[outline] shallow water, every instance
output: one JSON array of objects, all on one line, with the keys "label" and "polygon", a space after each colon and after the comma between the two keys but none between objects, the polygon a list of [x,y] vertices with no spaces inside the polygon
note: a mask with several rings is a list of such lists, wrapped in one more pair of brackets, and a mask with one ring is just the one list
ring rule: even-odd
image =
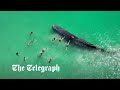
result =
[{"label": "shallow water", "polygon": [[[17,11],[3,12],[1,10],[0,15],[0,39],[1,43],[0,52],[0,78],[45,78],[43,79],[52,78],[60,79],[69,78],[76,78],[80,79],[82,78],[86,79],[95,78],[99,79],[100,78],[104,79],[107,78],[112,79],[116,78],[120,78],[120,38],[119,40],[120,34],[120,12],[118,11],[48,11],[39,11],[29,12],[25,11],[15,12]],[[51,26],[55,24],[60,26],[79,37],[84,39],[96,45],[114,53],[106,54],[108,53],[102,53],[98,51],[83,50],[72,45],[66,49],[65,45],[66,43],[67,42],[63,41],[61,43],[57,40],[53,42],[51,42],[52,37],[60,38],[60,36],[53,32]],[[60,71],[58,72],[46,72],[42,73],[38,71],[30,72],[26,71],[22,72],[16,72],[12,71],[12,65],[14,64],[27,65],[27,64],[38,65],[54,65],[58,64],[60,67]],[[48,49],[41,58],[37,58],[37,56],[39,52],[42,48],[46,48],[47,47]],[[33,38],[37,40],[30,46],[27,46],[27,43]],[[25,61],[22,61],[24,56],[26,56],[29,58]],[[32,36],[30,38],[29,34],[32,30],[34,32]],[[47,61],[50,57],[51,58],[53,59],[51,63]],[[18,57],[14,54],[19,51],[19,55]]]}]

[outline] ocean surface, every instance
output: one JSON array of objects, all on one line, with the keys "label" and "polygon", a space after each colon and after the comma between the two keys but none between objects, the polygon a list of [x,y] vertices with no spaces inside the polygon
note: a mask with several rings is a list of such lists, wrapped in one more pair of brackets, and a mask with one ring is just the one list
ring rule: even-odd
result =
[{"label": "ocean surface", "polygon": [[[118,11],[0,11],[0,78],[10,78],[15,79],[19,78],[28,79],[120,79],[120,12]],[[54,33],[52,29],[52,25],[56,25],[60,26],[71,33],[97,46],[105,49],[106,50],[112,52],[110,53],[102,53],[99,51],[95,51],[79,48],[74,45],[70,45],[67,49],[66,46],[66,41],[59,42],[58,39],[62,36],[60,36],[56,33]],[[52,72],[48,71],[44,72],[36,71],[27,71],[27,70],[19,72],[20,71],[13,71],[12,69],[12,65],[14,64],[18,64],[22,66],[25,66],[29,64],[41,66],[52,66],[56,65],[56,64],[60,66],[60,68],[59,72]],[[39,58],[38,59],[39,52],[44,48],[48,48],[43,55]],[[29,46],[27,46],[28,42],[33,39],[35,39],[35,41]],[[50,40],[54,38],[58,38],[53,42]],[[51,63],[47,62],[50,58],[52,59]],[[18,52],[20,56],[16,56],[16,52]],[[29,57],[25,60],[24,62],[24,57]],[[30,37],[30,32],[34,32],[33,33]]]}]

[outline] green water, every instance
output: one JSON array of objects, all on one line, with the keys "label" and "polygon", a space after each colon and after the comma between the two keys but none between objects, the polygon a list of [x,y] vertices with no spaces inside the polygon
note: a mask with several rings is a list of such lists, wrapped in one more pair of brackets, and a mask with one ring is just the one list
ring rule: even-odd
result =
[{"label": "green water", "polygon": [[[103,11],[68,11],[40,11],[32,12],[22,11],[16,12],[18,11],[2,12],[1,10],[0,15],[0,78],[23,78],[38,79],[36,78],[51,79],[53,78],[58,79],[67,79],[71,78],[80,79],[97,79],[95,78],[100,79],[99,78],[103,79],[110,78],[108,79],[120,78],[120,50],[119,52],[120,44],[120,12],[118,11]],[[98,51],[94,51],[84,50],[71,45],[66,49],[65,44],[66,46],[66,41],[62,41],[61,43],[57,40],[51,43],[51,39],[55,37],[59,39],[61,37],[52,31],[51,25],[55,25],[53,24],[60,26],[79,37],[84,39],[98,46],[106,49],[112,51],[117,52],[114,54],[104,54]],[[43,66],[48,65],[52,66],[57,64],[61,67],[59,72],[46,72],[42,73],[38,71],[31,71],[15,72],[11,69],[13,64],[19,64],[24,66],[28,64],[37,65],[35,64]],[[41,58],[37,58],[39,51],[44,48],[48,48],[48,49]],[[27,44],[32,38],[36,39],[36,43],[35,41],[31,46],[27,46]],[[25,61],[22,61],[24,56],[26,56],[29,58]],[[32,30],[34,32],[32,36],[29,36],[29,34]],[[48,58],[52,58],[52,62],[48,63]],[[19,56],[16,56],[15,52],[19,52]]]}]

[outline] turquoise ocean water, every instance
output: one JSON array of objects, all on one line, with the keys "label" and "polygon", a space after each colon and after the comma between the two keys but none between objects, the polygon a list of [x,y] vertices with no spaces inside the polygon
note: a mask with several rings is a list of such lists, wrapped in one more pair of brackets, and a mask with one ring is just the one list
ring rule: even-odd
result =
[{"label": "turquoise ocean water", "polygon": [[[38,79],[36,78],[45,79],[51,78],[60,79],[70,78],[81,79],[97,79],[104,79],[108,78],[109,79],[120,78],[120,12],[118,11],[30,11],[8,11],[10,12],[5,11],[5,12],[1,11],[0,14],[0,78],[25,78]],[[90,42],[109,51],[114,52],[116,53],[111,54],[104,54],[98,51],[83,50],[83,49],[75,47],[76,46],[71,45],[66,49],[65,45],[66,43],[67,42],[63,41],[61,43],[57,40],[51,43],[51,39],[55,37],[59,39],[61,37],[52,31],[52,25],[57,25],[62,27],[73,34]],[[26,64],[39,65],[50,65],[50,66],[58,64],[60,67],[60,71],[58,72],[46,72],[42,73],[38,71],[34,71],[30,72],[29,71],[19,72],[15,72],[11,69],[13,64],[28,65]],[[49,48],[41,58],[37,58],[39,51],[44,48]],[[27,46],[27,43],[33,38],[36,40],[31,46]],[[24,56],[28,57],[27,61],[22,61]],[[31,31],[34,32],[32,36],[30,38],[29,34]],[[48,63],[48,58],[52,58],[52,62]],[[19,52],[19,56],[16,56],[15,52]]]}]

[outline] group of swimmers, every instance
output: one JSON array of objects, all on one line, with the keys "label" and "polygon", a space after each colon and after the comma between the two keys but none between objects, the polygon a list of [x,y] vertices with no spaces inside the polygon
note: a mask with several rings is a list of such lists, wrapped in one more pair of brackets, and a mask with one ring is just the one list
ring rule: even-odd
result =
[{"label": "group of swimmers", "polygon": [[[62,37],[59,39],[58,40],[60,42],[64,40],[65,36],[63,37]],[[68,47],[70,44],[70,40],[66,43],[66,47]],[[53,41],[57,40],[57,38],[53,38],[52,41]]]},{"label": "group of swimmers", "polygon": [[[40,57],[44,54],[47,49],[48,51],[48,48],[43,48],[39,53],[38,57]],[[29,47],[35,40],[36,39],[31,39],[33,40],[30,40],[27,44]],[[58,39],[59,42],[63,41],[65,37],[60,37],[62,38]],[[70,40],[69,40],[66,45],[67,48],[70,44]],[[28,57],[24,56],[23,60],[25,60],[23,61],[27,60]],[[52,60],[51,57],[50,59],[48,59],[49,64]],[[54,41],[58,38],[54,38],[50,41]],[[33,33],[34,32],[30,32],[29,36],[31,36]],[[20,53],[16,52],[16,56],[19,56],[19,54]]]}]

